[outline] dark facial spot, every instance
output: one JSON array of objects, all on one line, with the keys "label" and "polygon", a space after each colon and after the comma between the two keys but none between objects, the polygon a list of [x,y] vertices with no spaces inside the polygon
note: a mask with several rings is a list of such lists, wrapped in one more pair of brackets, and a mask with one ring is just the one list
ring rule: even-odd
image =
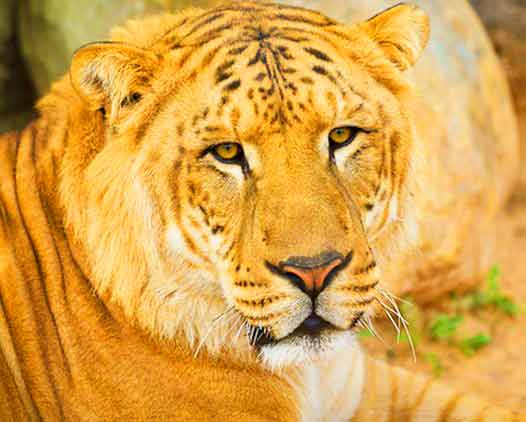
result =
[{"label": "dark facial spot", "polygon": [[241,85],[241,81],[238,79],[234,81],[233,81],[224,87],[224,90],[229,91],[234,91],[238,89]]},{"label": "dark facial spot", "polygon": [[294,83],[290,82],[288,84],[287,82],[286,88],[292,91],[293,95],[296,95],[298,91],[298,89]]},{"label": "dark facial spot", "polygon": [[326,69],[321,66],[319,66],[315,65],[317,66],[313,66],[312,70],[317,73],[323,75],[327,75],[328,73]]},{"label": "dark facial spot", "polygon": [[278,51],[281,57],[282,57],[286,60],[293,60],[294,58],[294,57],[289,51],[287,47],[283,46],[279,46],[278,49]]},{"label": "dark facial spot", "polygon": [[195,183],[189,183],[188,187],[191,194],[194,195],[196,194],[196,188],[194,184]]},{"label": "dark facial spot", "polygon": [[182,136],[183,136],[184,130],[184,124],[181,123],[177,125],[177,135]]},{"label": "dark facial spot", "polygon": [[215,234],[219,233],[224,231],[224,226],[216,225],[212,227],[212,233]]},{"label": "dark facial spot", "polygon": [[204,221],[205,219],[205,223],[208,227],[210,225],[209,220],[209,216],[207,212],[203,206],[201,205],[198,206],[198,207],[203,215]]},{"label": "dark facial spot", "polygon": [[371,211],[374,207],[374,204],[370,203],[366,203],[368,204],[365,204],[365,208],[367,211]]},{"label": "dark facial spot", "polygon": [[131,94],[124,98],[121,103],[121,107],[126,107],[134,104],[138,102],[139,102],[142,97],[143,96],[139,93],[131,93]]},{"label": "dark facial spot", "polygon": [[236,62],[233,60],[229,60],[220,65],[216,70],[216,83],[219,83],[231,77],[232,73],[226,71]]}]

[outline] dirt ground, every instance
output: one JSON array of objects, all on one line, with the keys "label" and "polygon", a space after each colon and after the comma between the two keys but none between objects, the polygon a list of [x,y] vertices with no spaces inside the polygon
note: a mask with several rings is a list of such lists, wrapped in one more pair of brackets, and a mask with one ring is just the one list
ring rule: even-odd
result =
[{"label": "dirt ground", "polygon": [[[499,220],[499,250],[494,262],[500,267],[502,274],[501,283],[503,291],[520,305],[520,314],[514,318],[493,310],[486,310],[476,313],[466,311],[462,313],[465,322],[459,328],[459,336],[470,336],[481,332],[488,333],[493,340],[490,344],[480,349],[471,357],[467,357],[456,347],[430,340],[429,335],[424,335],[418,347],[417,359],[414,363],[407,343],[396,344],[394,330],[385,322],[378,323],[379,332],[383,334],[385,345],[373,338],[364,339],[363,343],[375,355],[407,368],[433,374],[432,365],[426,359],[426,355],[433,352],[439,358],[443,368],[440,378],[460,390],[475,392],[496,404],[522,411],[526,410],[526,60],[526,38],[522,39],[506,31],[496,30],[491,33],[493,41],[507,71],[515,101],[521,133],[521,169],[516,188]],[[448,297],[422,310],[422,321],[429,321],[440,312],[451,312],[452,302]]]}]

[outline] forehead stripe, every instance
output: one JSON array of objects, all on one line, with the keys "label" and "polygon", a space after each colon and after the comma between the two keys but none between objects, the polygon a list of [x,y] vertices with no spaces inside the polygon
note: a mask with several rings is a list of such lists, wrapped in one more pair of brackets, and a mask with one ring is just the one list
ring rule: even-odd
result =
[{"label": "forehead stripe", "polygon": [[230,50],[228,52],[229,55],[238,55],[244,52],[248,47],[248,45],[244,45],[236,48],[233,48]]},{"label": "forehead stripe", "polygon": [[320,60],[327,62],[332,63],[332,60],[330,59],[328,55],[317,49],[310,47],[303,47],[306,52]]},{"label": "forehead stripe", "polygon": [[333,22],[326,19],[322,21],[316,21],[309,19],[304,16],[300,15],[292,15],[279,13],[277,14],[268,16],[269,19],[286,21],[291,22],[303,23],[309,25],[317,27],[322,26],[329,26],[334,24]]}]

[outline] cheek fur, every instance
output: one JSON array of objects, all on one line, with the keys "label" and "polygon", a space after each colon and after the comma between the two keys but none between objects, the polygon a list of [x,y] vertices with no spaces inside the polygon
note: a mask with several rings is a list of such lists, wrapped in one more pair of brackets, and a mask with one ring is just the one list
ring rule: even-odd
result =
[{"label": "cheek fur", "polygon": [[233,178],[208,167],[196,167],[191,169],[185,182],[184,195],[186,205],[183,214],[188,226],[188,231],[193,240],[216,267],[223,273],[229,270],[229,260],[239,229],[239,215],[242,208],[240,186]]}]

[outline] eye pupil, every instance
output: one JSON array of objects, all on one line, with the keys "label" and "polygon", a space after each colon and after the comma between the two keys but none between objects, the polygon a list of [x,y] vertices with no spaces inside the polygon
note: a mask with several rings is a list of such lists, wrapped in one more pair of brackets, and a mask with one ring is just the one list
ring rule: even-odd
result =
[{"label": "eye pupil", "polygon": [[223,143],[225,144],[216,145],[212,151],[215,156],[222,161],[232,162],[239,160],[242,153],[242,149],[238,144],[234,143]]},{"label": "eye pupil", "polygon": [[354,138],[358,132],[358,128],[352,127],[342,127],[336,128],[331,130],[329,134],[329,139],[330,143],[333,147],[333,149],[343,146],[351,142]]}]

